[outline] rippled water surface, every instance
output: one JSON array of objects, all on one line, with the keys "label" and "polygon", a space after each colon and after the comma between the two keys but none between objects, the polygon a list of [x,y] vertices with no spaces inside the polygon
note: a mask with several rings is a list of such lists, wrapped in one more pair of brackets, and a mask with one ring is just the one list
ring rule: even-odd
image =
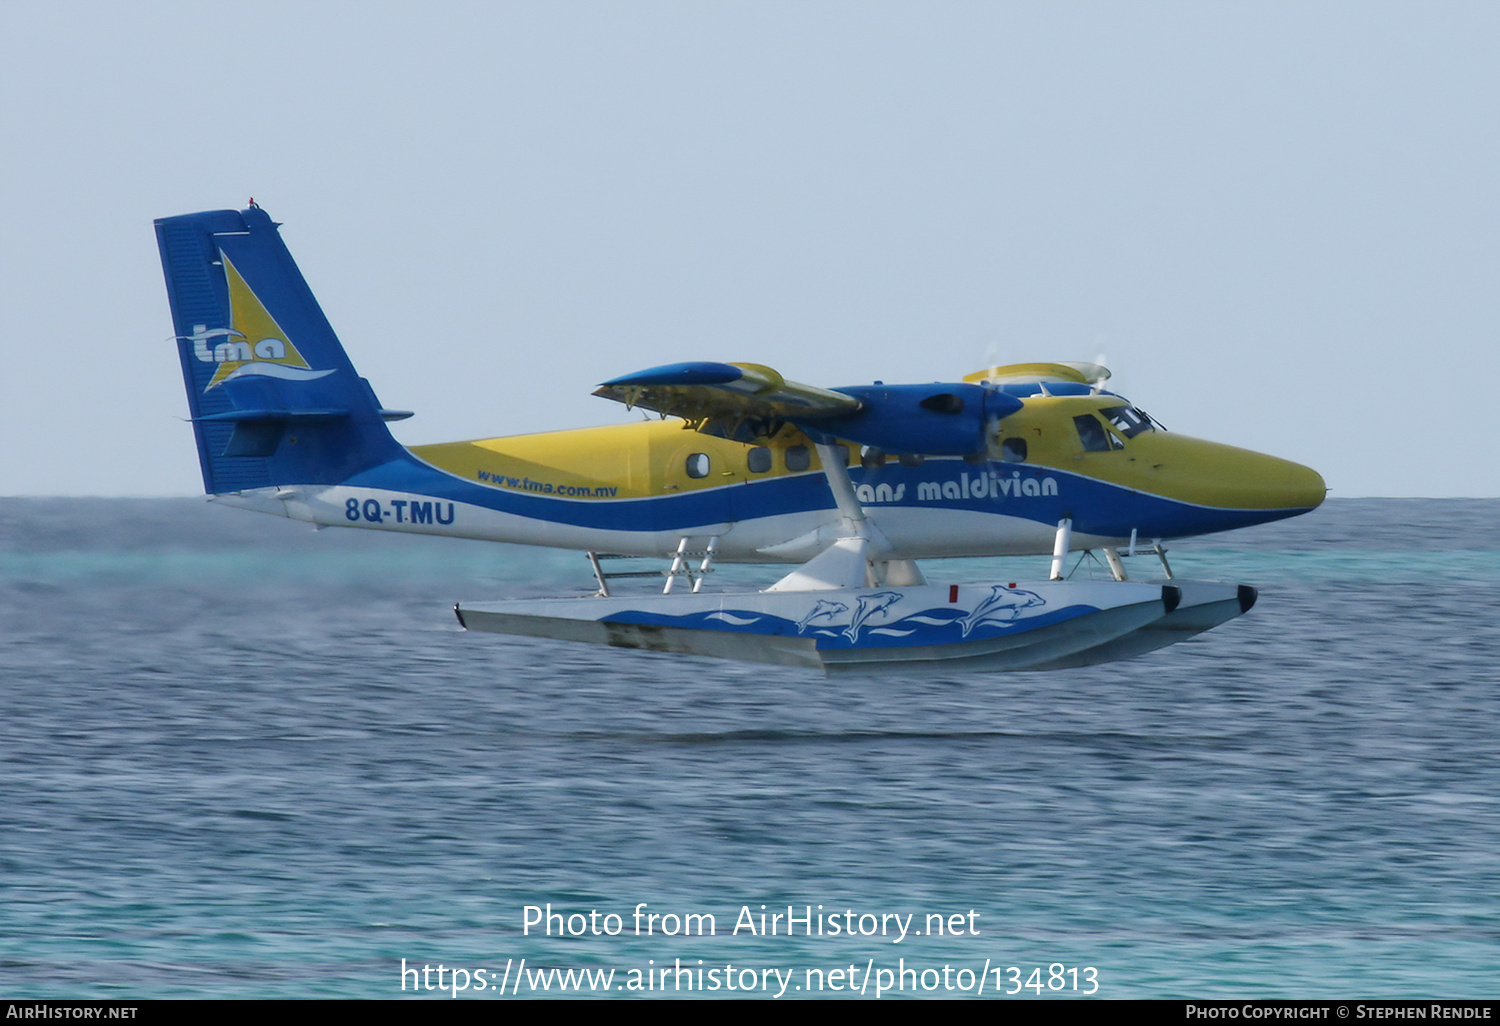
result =
[{"label": "rippled water surface", "polygon": [[[1127,663],[1052,673],[826,680],[807,672],[462,632],[450,612],[453,601],[585,590],[588,566],[578,554],[309,528],[193,500],[1,500],[0,517],[0,987],[15,997],[400,997],[401,962],[503,971],[508,960],[536,966],[783,968],[933,968],[1094,966],[1104,997],[1494,997],[1500,939],[1500,502],[1489,500],[1341,500],[1295,521],[1175,546],[1177,576],[1245,581],[1262,589],[1251,614],[1185,643]],[[762,936],[731,932],[741,909],[845,914],[976,914],[957,936]],[[523,934],[523,907],[551,903],[555,911],[622,915],[619,937]],[[634,936],[631,914],[644,901],[647,912],[715,915],[714,937]],[[1042,577],[1041,558],[931,565],[934,580]],[[749,568],[723,579],[764,580]]]}]

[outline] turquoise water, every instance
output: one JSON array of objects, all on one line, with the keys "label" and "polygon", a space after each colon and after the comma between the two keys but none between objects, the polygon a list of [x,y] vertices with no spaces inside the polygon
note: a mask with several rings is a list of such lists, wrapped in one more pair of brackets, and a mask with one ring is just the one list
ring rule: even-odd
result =
[{"label": "turquoise water", "polygon": [[[24,997],[400,997],[402,964],[466,968],[472,997],[491,998],[505,968],[614,967],[616,987],[661,966],[796,971],[794,987],[839,968],[941,970],[969,989],[914,986],[926,996],[971,995],[985,967],[1048,972],[1092,967],[1103,997],[1492,997],[1500,938],[1500,501],[1344,499],[1294,521],[1172,546],[1176,574],[1243,581],[1262,590],[1250,615],[1182,644],[1130,662],[1061,673],[829,681],[807,672],[463,633],[450,613],[453,601],[589,590],[581,555],[310,528],[187,500],[6,500],[0,507],[0,985]],[[730,932],[742,908],[854,914],[960,917],[959,935],[765,936]],[[620,935],[546,936],[524,929],[525,907],[551,904],[555,911],[620,915]],[[642,901],[648,913],[714,915],[714,936],[634,936],[631,914]],[[1041,577],[1041,559],[933,564],[938,580]],[[764,583],[775,571],[734,567],[721,580]]]}]

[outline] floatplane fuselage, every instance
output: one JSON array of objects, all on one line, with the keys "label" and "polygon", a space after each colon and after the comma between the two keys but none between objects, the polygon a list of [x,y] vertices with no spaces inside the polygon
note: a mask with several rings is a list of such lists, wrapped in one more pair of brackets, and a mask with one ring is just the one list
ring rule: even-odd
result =
[{"label": "floatplane fuselage", "polygon": [[[612,426],[403,448],[385,424],[410,414],[384,409],[352,365],[266,213],[253,207],[160,219],[157,229],[205,487],[218,502],[321,524],[579,549],[589,553],[599,574],[600,597],[461,605],[459,619],[470,628],[843,670],[913,670],[945,663],[987,669],[1036,669],[1105,661],[1156,649],[1245,611],[1255,592],[1232,584],[1127,581],[1119,552],[1302,514],[1322,502],[1326,487],[1317,472],[1285,460],[1168,432],[1129,401],[1102,388],[1109,371],[1092,364],[1044,363],[990,368],[953,383],[819,387],[795,383],[761,365],[695,362],[652,368],[607,381],[595,393],[656,417]],[[916,561],[924,558],[1052,554],[1049,579],[1035,584],[928,585]],[[672,559],[661,596],[612,596],[597,553]],[[799,564],[765,593],[715,593],[702,587],[715,562]],[[1062,581],[1062,558],[1077,548],[1104,552],[1113,581]]]}]

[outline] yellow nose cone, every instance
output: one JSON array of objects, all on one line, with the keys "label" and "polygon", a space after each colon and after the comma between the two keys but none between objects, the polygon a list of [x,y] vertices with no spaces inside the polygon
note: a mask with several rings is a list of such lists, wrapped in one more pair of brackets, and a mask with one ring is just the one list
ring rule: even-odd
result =
[{"label": "yellow nose cone", "polygon": [[1278,466],[1268,474],[1272,482],[1272,490],[1281,496],[1278,506],[1314,508],[1323,502],[1327,494],[1327,484],[1318,472],[1310,468],[1293,462],[1266,457]]},{"label": "yellow nose cone", "polygon": [[1326,483],[1318,472],[1300,464],[1264,454],[1194,438],[1172,435],[1153,440],[1156,444],[1155,492],[1199,505],[1228,509],[1307,511],[1320,505],[1327,493]]}]

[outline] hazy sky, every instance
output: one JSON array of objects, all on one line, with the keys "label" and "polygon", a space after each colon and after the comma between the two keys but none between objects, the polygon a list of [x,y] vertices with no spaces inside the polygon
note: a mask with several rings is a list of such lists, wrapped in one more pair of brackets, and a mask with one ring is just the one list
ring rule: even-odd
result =
[{"label": "hazy sky", "polygon": [[1494,386],[1500,381],[1500,3],[956,2],[171,3],[4,0],[0,27],[0,494],[185,495],[202,492],[151,222],[155,217],[259,202],[275,219],[354,360],[387,406],[418,411],[395,430],[409,444],[619,422],[632,414],[588,394],[601,379],[684,358],[762,362],[809,384],[953,380],[992,361],[1108,358],[1117,388],[1174,430],[1288,457],[1320,469],[1336,495],[1500,495]]}]

